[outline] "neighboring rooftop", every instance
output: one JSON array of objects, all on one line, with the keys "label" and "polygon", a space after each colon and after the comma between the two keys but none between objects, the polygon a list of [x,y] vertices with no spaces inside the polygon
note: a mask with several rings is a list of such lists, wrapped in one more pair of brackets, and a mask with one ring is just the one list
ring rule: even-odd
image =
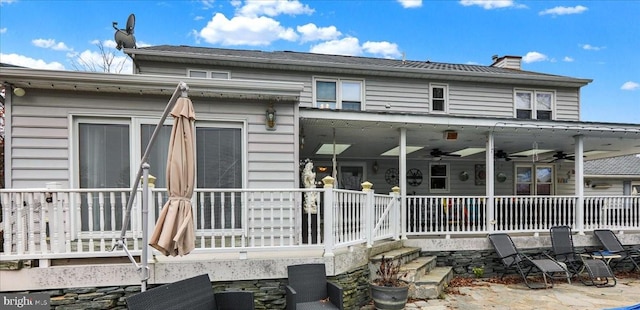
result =
[{"label": "neighboring rooftop", "polygon": [[585,175],[619,175],[640,176],[640,154],[636,155],[630,155],[607,158],[591,160],[585,160],[584,165],[584,171]]}]

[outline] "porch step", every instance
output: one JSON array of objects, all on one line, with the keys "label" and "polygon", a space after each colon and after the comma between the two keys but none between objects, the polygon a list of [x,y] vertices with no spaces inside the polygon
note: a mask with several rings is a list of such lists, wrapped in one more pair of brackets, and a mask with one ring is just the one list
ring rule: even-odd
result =
[{"label": "porch step", "polygon": [[452,279],[453,277],[453,267],[436,267],[427,274],[422,275],[412,283],[410,283],[409,292],[409,298],[422,299],[436,299],[443,293],[445,288]]},{"label": "porch step", "polygon": [[383,257],[386,259],[390,259],[394,261],[400,261],[403,265],[419,257],[421,248],[417,247],[403,247],[384,252],[371,257],[369,261],[377,265],[381,262]]},{"label": "porch step", "polygon": [[396,262],[398,261],[402,262],[400,267],[401,279],[409,283],[409,297],[416,299],[435,299],[440,297],[446,287],[453,277],[453,267],[436,267],[437,258],[434,256],[420,256],[420,248],[412,247],[403,247],[379,253],[371,257],[369,265],[372,279],[376,277],[376,271],[380,265],[383,256]]},{"label": "porch step", "polygon": [[393,250],[402,248],[404,246],[403,245],[402,241],[398,240],[392,240],[394,241],[387,240],[383,240],[374,243],[370,250],[369,255],[371,257],[378,255],[378,254]]},{"label": "porch step", "polygon": [[402,265],[401,264],[400,273],[405,275],[401,277],[401,279],[408,282],[414,282],[423,275],[427,274],[436,267],[436,256],[427,256],[425,257],[419,257],[412,260]]}]

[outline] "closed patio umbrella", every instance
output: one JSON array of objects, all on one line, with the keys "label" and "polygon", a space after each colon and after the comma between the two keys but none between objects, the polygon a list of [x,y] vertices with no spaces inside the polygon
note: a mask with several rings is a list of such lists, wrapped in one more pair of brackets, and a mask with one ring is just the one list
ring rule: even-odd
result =
[{"label": "closed patio umbrella", "polygon": [[167,202],[163,207],[150,240],[150,245],[167,256],[186,255],[195,248],[195,231],[191,200],[195,184],[194,141],[194,129],[195,114],[191,100],[186,97],[181,97],[177,101],[171,112],[174,119],[169,146],[166,175],[169,198]]}]

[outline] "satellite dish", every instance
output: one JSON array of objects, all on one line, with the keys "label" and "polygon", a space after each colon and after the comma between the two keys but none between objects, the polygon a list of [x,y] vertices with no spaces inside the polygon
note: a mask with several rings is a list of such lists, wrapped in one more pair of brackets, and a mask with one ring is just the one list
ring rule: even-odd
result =
[{"label": "satellite dish", "polygon": [[124,29],[117,29],[118,22],[113,22],[113,27],[116,31],[114,36],[117,46],[115,47],[119,50],[123,48],[136,48],[136,44],[134,35],[135,19],[135,14],[130,14],[127,21],[126,28]]}]

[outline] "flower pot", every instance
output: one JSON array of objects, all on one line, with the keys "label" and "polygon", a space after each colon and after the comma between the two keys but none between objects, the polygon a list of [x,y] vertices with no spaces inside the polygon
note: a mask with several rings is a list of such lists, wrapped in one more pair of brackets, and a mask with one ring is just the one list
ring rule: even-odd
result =
[{"label": "flower pot", "polygon": [[408,299],[408,286],[398,287],[391,287],[381,286],[370,284],[370,290],[372,299],[373,299],[375,308],[381,310],[400,310],[404,308]]}]

